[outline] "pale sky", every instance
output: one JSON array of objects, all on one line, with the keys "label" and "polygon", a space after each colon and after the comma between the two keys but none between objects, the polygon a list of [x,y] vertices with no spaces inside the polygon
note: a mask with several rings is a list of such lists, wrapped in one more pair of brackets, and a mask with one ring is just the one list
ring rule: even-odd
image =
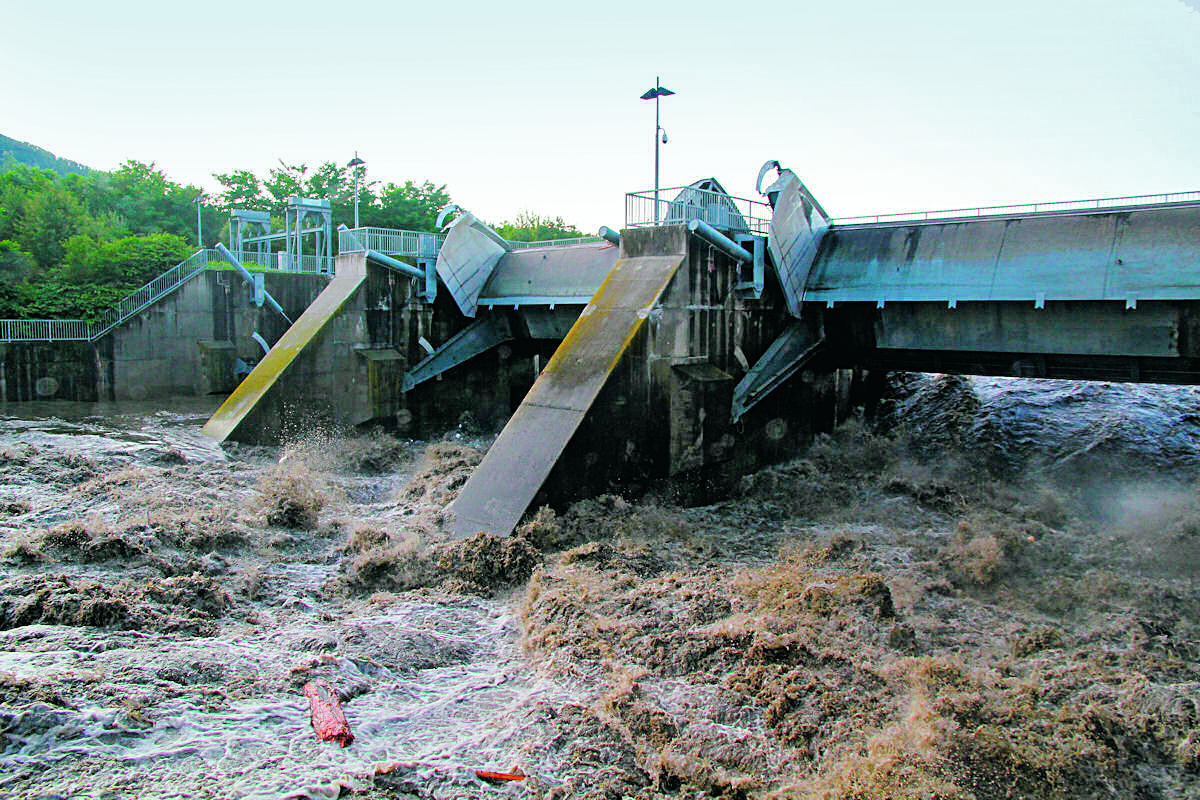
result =
[{"label": "pale sky", "polygon": [[201,2],[5,2],[0,27],[0,132],[96,168],[112,169],[128,158],[154,162],[174,180],[216,189],[211,173],[246,168],[262,174],[278,160],[311,165],[363,156],[372,179],[444,183],[456,202],[494,223],[525,210],[562,218],[585,231],[623,224],[625,192],[653,187],[654,102],[638,99],[656,80],[678,94],[663,100],[662,186],[714,176],[733,194],[750,197],[759,164],[771,157],[794,169],[833,216],[1200,190],[1200,0],[959,0],[572,4],[568,2],[335,3]]}]

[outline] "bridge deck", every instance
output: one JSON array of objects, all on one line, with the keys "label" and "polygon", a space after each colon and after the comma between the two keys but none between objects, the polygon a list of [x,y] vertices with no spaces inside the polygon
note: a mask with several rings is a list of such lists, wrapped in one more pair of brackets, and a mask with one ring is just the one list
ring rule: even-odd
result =
[{"label": "bridge deck", "polygon": [[806,302],[1028,301],[1036,304],[1058,300],[1115,300],[1120,301],[1200,299],[1200,205],[1177,205],[1068,214],[1045,214],[942,222],[833,227],[826,236],[803,295]]}]

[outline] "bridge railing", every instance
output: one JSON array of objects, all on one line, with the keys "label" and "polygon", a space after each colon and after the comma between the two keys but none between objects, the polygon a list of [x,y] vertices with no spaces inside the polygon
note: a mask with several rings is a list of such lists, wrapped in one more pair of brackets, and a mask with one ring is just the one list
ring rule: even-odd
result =
[{"label": "bridge railing", "polygon": [[426,258],[435,258],[445,237],[441,234],[375,227],[362,227],[339,231],[338,246],[339,252],[360,252],[365,249],[374,250],[387,254]]},{"label": "bridge railing", "polygon": [[[215,249],[200,249],[186,259],[118,301],[116,305],[104,311],[95,321],[50,319],[0,320],[0,342],[53,341],[88,341],[97,339],[122,323],[173,292],[205,269],[227,267],[224,259]],[[309,255],[298,257],[290,254],[243,252],[242,263],[251,271],[268,270],[315,274],[332,274],[333,261],[323,256]]]},{"label": "bridge railing", "polygon": [[[260,252],[245,250],[237,258],[249,271],[266,270],[292,272],[311,274],[333,274],[334,260],[321,255],[304,254],[299,256],[284,252]],[[224,258],[214,250],[210,250],[210,261],[213,266],[223,267],[228,266]]]},{"label": "bridge railing", "polygon": [[20,320],[6,319],[0,321],[0,341],[5,342],[64,341],[89,341],[91,337],[91,323],[84,320],[53,320],[49,319],[31,320]]},{"label": "bridge railing", "polygon": [[1126,207],[1186,204],[1200,204],[1200,191],[1104,198],[1072,201],[1061,201],[968,208],[946,209],[929,211],[843,217],[831,218],[831,224],[840,226],[999,216],[1084,212]]},{"label": "bridge railing", "polygon": [[596,243],[604,241],[600,236],[584,236],[579,237],[549,240],[533,241],[507,241],[512,250],[516,250],[553,247],[566,247]]},{"label": "bridge railing", "polygon": [[[435,258],[446,237],[442,234],[375,227],[362,227],[339,231],[338,252],[361,252],[368,249],[388,254],[425,258]],[[510,248],[514,250],[551,247],[566,247],[603,241],[599,236],[583,236],[570,238],[535,241],[508,241]]]},{"label": "bridge railing", "polygon": [[626,194],[625,227],[640,227],[686,223],[697,218],[720,230],[767,235],[770,226],[771,208],[766,203],[688,186],[659,189],[657,201],[653,189]]},{"label": "bridge railing", "polygon": [[199,272],[206,270],[215,251],[202,249],[137,290],[123,298],[113,307],[106,311],[92,326],[90,338],[97,338],[176,289]]}]

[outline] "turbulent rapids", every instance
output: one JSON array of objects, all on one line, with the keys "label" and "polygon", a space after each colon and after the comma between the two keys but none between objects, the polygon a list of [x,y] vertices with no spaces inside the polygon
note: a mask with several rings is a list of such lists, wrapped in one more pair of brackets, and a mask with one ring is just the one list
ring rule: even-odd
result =
[{"label": "turbulent rapids", "polygon": [[[163,407],[30,405],[0,422],[0,796],[61,798],[494,797],[1183,798],[1200,794],[1200,497],[1200,391],[1184,388],[899,375],[873,419],[853,419],[794,459],[745,478],[734,497],[712,506],[681,508],[668,496],[602,497],[530,516],[512,537],[444,541],[441,517],[490,441],[467,429],[419,443],[376,432],[350,438],[309,437],[282,448],[213,445],[198,434],[212,404],[191,400]],[[304,686],[321,680],[333,687],[354,739],[347,747],[317,739]]]}]

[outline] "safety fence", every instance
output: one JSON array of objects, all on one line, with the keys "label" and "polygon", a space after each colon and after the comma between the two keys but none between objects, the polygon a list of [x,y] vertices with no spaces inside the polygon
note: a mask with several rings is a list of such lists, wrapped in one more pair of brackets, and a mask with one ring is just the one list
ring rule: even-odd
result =
[{"label": "safety fence", "polygon": [[372,250],[391,255],[421,258],[435,258],[446,236],[440,234],[374,227],[359,227],[361,228],[339,230],[338,249],[340,253],[357,252]]},{"label": "safety fence", "polygon": [[1200,204],[1200,191],[1117,197],[1084,200],[1047,202],[927,211],[841,217],[832,218],[830,223],[840,226],[862,225],[1001,216],[1076,213],[1131,207]]},{"label": "safety fence", "polygon": [[554,247],[569,247],[596,243],[604,241],[600,236],[584,236],[582,237],[535,241],[516,241],[508,240],[508,244],[512,250],[535,249]]},{"label": "safety fence", "polygon": [[[69,341],[94,341],[129,319],[175,291],[198,274],[208,269],[222,269],[230,267],[215,249],[202,249],[125,297],[93,321],[70,319],[0,320],[0,342]],[[266,253],[244,252],[238,256],[246,268],[252,271],[276,271],[309,274],[331,274],[332,261],[322,256],[297,256],[284,253]]]},{"label": "safety fence", "polygon": [[664,225],[684,224],[696,219],[702,220],[718,230],[766,235],[770,226],[771,208],[767,203],[732,196],[724,193],[689,186],[665,188],[628,193],[626,197],[625,225],[630,228]]}]

